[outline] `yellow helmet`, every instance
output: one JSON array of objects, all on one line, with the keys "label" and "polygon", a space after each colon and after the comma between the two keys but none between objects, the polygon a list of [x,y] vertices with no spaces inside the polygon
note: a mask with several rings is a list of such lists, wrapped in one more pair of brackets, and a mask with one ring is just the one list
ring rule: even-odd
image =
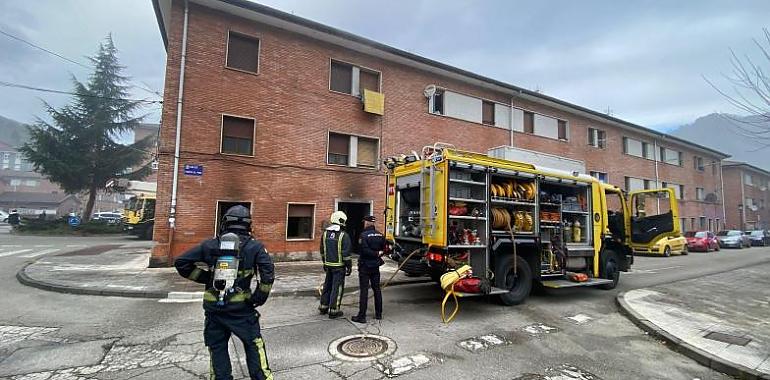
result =
[{"label": "yellow helmet", "polygon": [[330,222],[334,224],[337,224],[344,227],[346,223],[347,219],[347,215],[342,211],[336,211],[331,214]]}]

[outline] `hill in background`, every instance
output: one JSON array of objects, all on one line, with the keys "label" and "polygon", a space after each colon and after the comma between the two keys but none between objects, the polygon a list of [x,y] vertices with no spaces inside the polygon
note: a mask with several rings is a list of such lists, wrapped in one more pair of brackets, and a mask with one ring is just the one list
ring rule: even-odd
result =
[{"label": "hill in background", "polygon": [[18,147],[29,139],[29,135],[25,124],[0,116],[0,141],[6,144],[14,147]]}]

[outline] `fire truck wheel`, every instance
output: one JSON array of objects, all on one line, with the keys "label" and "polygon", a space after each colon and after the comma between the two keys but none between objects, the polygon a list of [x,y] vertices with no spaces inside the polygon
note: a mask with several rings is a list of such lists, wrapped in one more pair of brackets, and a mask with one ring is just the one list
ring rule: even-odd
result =
[{"label": "fire truck wheel", "polygon": [[514,273],[514,265],[513,255],[505,255],[500,258],[496,266],[495,273],[495,279],[496,287],[509,290],[510,291],[499,295],[500,303],[509,306],[523,303],[531,292],[533,276],[529,265],[525,259],[520,256],[516,256],[516,273]]},{"label": "fire truck wheel", "polygon": [[617,285],[619,281],[620,273],[618,269],[618,261],[617,254],[613,251],[605,251],[602,256],[603,258],[602,267],[603,269],[601,277],[605,279],[608,279],[612,280],[612,283],[604,284],[599,286],[601,289],[608,290],[614,289]]}]

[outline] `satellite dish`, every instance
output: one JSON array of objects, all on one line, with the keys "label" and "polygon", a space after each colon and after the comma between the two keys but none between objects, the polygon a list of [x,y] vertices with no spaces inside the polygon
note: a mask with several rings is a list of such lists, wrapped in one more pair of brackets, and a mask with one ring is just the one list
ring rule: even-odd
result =
[{"label": "satellite dish", "polygon": [[717,202],[718,199],[715,193],[708,193],[705,197],[704,201],[705,200],[707,202],[713,203]]},{"label": "satellite dish", "polygon": [[754,205],[753,204],[750,208],[751,210],[756,212],[758,209],[758,207]]},{"label": "satellite dish", "polygon": [[434,96],[437,90],[437,88],[436,86],[431,84],[431,85],[426,86],[424,90],[424,94],[426,98],[430,98]]},{"label": "satellite dish", "polygon": [[767,189],[767,187],[763,186],[761,187],[760,188],[761,191],[766,191]]}]

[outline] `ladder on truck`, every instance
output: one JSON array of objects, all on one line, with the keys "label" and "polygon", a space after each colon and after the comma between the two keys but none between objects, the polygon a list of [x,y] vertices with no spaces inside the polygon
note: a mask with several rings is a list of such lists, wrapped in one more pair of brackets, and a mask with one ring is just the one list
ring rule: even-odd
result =
[{"label": "ladder on truck", "polygon": [[444,148],[455,148],[453,144],[440,143],[436,143],[432,146],[428,146],[424,147],[422,152],[421,169],[420,209],[420,223],[423,237],[428,236],[433,238],[436,230],[437,216],[437,208],[435,195],[436,181],[436,172],[441,170],[435,166],[442,161],[442,153]]}]

